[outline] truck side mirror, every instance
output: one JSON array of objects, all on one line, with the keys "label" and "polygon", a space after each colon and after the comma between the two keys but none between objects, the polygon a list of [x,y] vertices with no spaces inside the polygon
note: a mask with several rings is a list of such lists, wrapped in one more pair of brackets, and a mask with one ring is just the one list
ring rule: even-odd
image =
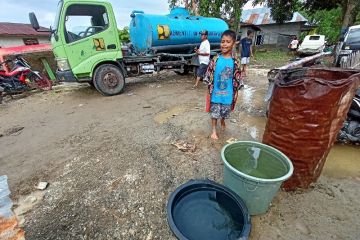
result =
[{"label": "truck side mirror", "polygon": [[34,12],[30,12],[32,13],[29,13],[29,16],[30,22],[34,30],[35,29],[37,31],[39,31],[37,30],[41,28],[40,27],[36,16]]}]

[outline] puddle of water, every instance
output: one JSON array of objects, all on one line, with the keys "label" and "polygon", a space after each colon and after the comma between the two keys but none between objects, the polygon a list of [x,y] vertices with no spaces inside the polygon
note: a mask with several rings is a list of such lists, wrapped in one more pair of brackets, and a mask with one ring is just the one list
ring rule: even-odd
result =
[{"label": "puddle of water", "polygon": [[247,105],[251,104],[251,103],[253,99],[253,95],[255,91],[255,89],[254,88],[247,85],[245,85],[243,91],[241,92],[242,98],[242,102]]},{"label": "puddle of water", "polygon": [[240,112],[239,115],[239,121],[241,126],[243,126],[253,139],[260,141],[261,141],[262,136],[265,129],[266,123],[266,118],[264,117],[252,116],[245,113],[247,112]]},{"label": "puddle of water", "polygon": [[154,119],[157,123],[161,124],[165,123],[171,118],[177,115],[185,112],[186,111],[186,107],[182,106],[177,106],[175,107],[174,107],[165,112],[160,113],[155,116]]},{"label": "puddle of water", "polygon": [[258,139],[259,135],[259,131],[257,127],[250,127],[249,126],[248,131],[252,138],[257,139]]},{"label": "puddle of water", "polygon": [[253,109],[262,109],[264,106],[264,100],[265,89],[264,89],[257,87],[253,87],[245,84],[244,89],[243,89],[239,91],[239,97],[238,104],[244,107],[244,106],[251,111]]},{"label": "puddle of water", "polygon": [[325,163],[322,174],[331,177],[339,178],[352,177],[360,177],[360,146],[340,145],[334,145],[329,154]]}]

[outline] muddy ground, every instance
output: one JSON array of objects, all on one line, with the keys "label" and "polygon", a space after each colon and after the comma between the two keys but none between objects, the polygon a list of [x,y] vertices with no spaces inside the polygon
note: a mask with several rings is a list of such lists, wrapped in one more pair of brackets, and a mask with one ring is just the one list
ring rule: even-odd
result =
[{"label": "muddy ground", "polygon": [[[266,122],[263,103],[263,98],[267,87],[266,70],[258,69],[251,71],[245,87],[240,94],[240,100],[227,125],[227,129],[216,143],[210,139],[209,117],[204,111],[204,100],[205,86],[191,90],[193,82],[191,76],[180,76],[168,73],[132,79],[121,96],[103,97],[87,85],[61,86],[50,92],[38,93],[23,99],[9,101],[0,106],[0,175],[7,174],[21,224],[26,232],[26,239],[32,240],[55,239],[174,239],[166,220],[166,205],[169,194],[177,187],[191,179],[211,179],[222,183],[223,165],[220,158],[220,150],[229,138],[260,141]],[[267,215],[252,217],[251,239],[360,239],[360,190],[360,151],[359,147],[336,145],[330,153],[321,178],[310,190],[278,193]],[[196,145],[195,151],[183,152],[173,145],[178,139]],[[45,191],[38,191],[33,187],[40,181],[50,182]]]}]

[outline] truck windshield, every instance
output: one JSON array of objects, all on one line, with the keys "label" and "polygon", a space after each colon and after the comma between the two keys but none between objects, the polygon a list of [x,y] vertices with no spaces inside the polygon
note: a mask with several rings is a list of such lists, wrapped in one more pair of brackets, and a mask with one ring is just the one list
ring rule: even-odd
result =
[{"label": "truck windshield", "polygon": [[56,32],[58,27],[59,22],[62,8],[63,2],[64,1],[60,1],[59,0],[58,5],[57,11],[54,23],[52,27],[53,31]]},{"label": "truck windshield", "polygon": [[358,29],[353,29],[349,31],[346,41],[347,45],[348,44],[360,43],[360,28],[356,28]]}]

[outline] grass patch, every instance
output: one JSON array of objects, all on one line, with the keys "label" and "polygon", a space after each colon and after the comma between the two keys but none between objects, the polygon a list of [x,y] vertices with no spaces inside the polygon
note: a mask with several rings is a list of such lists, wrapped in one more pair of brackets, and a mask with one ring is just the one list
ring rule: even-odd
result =
[{"label": "grass patch", "polygon": [[289,58],[290,60],[291,56],[289,56],[287,51],[275,50],[265,50],[261,51],[257,50],[254,54],[254,57],[251,62],[251,67],[266,68],[275,68],[283,66],[289,63]]}]

